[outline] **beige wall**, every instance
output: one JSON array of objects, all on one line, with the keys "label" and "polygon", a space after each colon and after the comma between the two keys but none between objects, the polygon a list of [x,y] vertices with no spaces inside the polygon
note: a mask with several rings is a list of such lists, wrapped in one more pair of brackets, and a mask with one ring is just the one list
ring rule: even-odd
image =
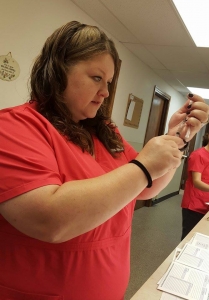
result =
[{"label": "beige wall", "polygon": [[[0,55],[5,55],[11,52],[14,59],[19,63],[21,71],[19,76],[15,81],[9,82],[0,80],[0,108],[17,105],[25,102],[29,98],[27,86],[29,75],[33,60],[37,55],[47,37],[58,27],[69,21],[76,20],[88,24],[99,25],[69,0],[9,0],[1,0],[0,21],[0,38],[1,42],[0,51]],[[183,104],[185,100],[179,93],[167,84],[118,41],[114,38],[122,63],[115,99],[112,116],[125,139],[129,141],[138,151],[142,148],[152,97],[154,86],[156,85],[163,91],[171,96],[171,102],[168,117]],[[138,129],[123,126],[123,122],[129,93],[133,93],[136,96],[144,100],[142,115]],[[178,190],[180,178],[178,172],[174,179],[166,190],[168,194]],[[112,36],[107,32],[108,36]]]}]

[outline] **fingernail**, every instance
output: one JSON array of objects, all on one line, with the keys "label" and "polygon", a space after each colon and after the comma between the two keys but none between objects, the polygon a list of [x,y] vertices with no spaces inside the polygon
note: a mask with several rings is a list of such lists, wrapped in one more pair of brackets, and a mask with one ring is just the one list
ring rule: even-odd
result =
[{"label": "fingernail", "polygon": [[186,107],[189,109],[190,109],[192,105],[191,104]]},{"label": "fingernail", "polygon": [[192,95],[194,94],[190,93],[187,95],[192,98],[194,96]]}]

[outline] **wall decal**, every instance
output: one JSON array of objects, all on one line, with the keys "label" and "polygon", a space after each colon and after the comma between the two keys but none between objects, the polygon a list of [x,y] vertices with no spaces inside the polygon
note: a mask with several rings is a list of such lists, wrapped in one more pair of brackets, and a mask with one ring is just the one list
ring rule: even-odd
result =
[{"label": "wall decal", "polygon": [[14,80],[18,77],[20,73],[20,69],[19,65],[12,57],[12,55],[10,51],[7,55],[4,55],[0,56],[0,79],[4,80],[5,81],[10,81]]}]

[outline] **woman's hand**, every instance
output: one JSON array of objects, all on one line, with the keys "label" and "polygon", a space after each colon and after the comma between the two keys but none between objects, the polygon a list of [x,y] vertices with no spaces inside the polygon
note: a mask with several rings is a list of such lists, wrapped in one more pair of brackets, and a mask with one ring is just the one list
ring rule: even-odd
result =
[{"label": "woman's hand", "polygon": [[140,152],[136,158],[139,161],[146,167],[151,176],[152,180],[156,179],[163,176],[171,170],[175,169],[180,166],[182,154],[182,152],[178,149],[183,147],[184,143],[182,139],[178,137],[169,135],[164,135],[151,138]]},{"label": "woman's hand", "polygon": [[169,122],[168,128],[168,134],[174,136],[176,135],[188,142],[202,127],[208,123],[209,109],[209,107],[200,96],[191,94],[189,94],[188,99],[184,105],[178,111],[173,114]]}]

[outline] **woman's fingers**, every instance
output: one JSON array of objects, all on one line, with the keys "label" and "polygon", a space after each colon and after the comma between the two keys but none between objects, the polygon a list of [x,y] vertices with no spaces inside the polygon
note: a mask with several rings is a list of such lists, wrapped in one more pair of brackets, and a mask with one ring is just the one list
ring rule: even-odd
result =
[{"label": "woman's fingers", "polygon": [[153,179],[159,178],[165,174],[170,170],[179,166],[181,162],[182,153],[178,149],[184,146],[183,140],[178,137],[174,136],[164,135],[165,136],[160,136],[152,138],[144,147],[136,158],[144,164],[150,173]]},{"label": "woman's fingers", "polygon": [[192,117],[197,119],[198,120],[202,123],[207,123],[208,119],[209,111],[209,107],[206,103],[198,102],[194,102],[191,107],[191,109],[188,109],[187,114],[188,118],[188,122]]},{"label": "woman's fingers", "polygon": [[175,113],[174,113],[169,122],[169,133],[172,135],[177,135],[181,137],[183,139],[187,141],[191,140],[191,139],[204,125],[208,123],[209,119],[208,120],[209,112],[209,107],[205,102],[203,98],[197,95],[193,95],[189,94],[188,99],[184,105]]}]

